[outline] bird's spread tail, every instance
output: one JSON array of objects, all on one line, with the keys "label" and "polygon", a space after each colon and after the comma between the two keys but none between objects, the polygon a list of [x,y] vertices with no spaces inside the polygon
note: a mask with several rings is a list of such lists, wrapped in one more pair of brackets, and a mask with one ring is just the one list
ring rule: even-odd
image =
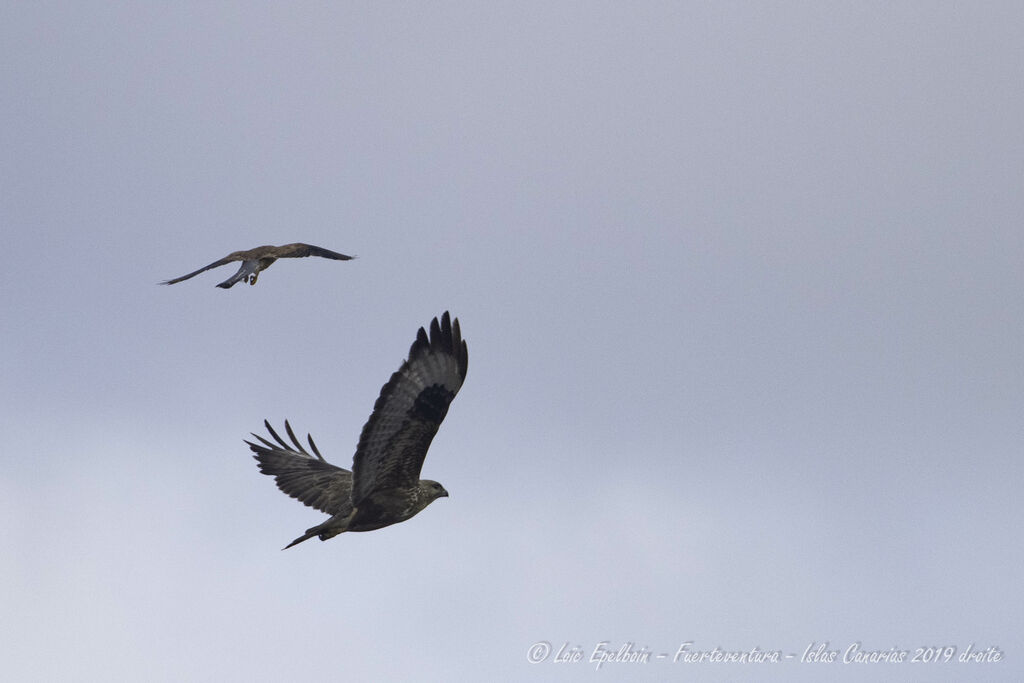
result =
[{"label": "bird's spread tail", "polygon": [[259,270],[259,261],[255,260],[244,260],[236,273],[226,280],[215,286],[226,289],[231,287],[238,282],[246,280],[251,276],[254,276],[251,284],[255,284],[255,278],[254,274],[258,274]]}]

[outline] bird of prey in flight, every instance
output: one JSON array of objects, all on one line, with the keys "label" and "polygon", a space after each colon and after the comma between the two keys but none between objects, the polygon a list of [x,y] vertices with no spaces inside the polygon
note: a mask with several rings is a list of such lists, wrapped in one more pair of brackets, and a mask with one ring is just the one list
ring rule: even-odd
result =
[{"label": "bird of prey in flight", "polygon": [[266,269],[279,258],[290,258],[316,256],[337,260],[350,260],[355,257],[339,253],[315,246],[302,243],[293,243],[280,246],[265,245],[248,250],[234,252],[223,258],[184,276],[164,281],[159,284],[169,285],[189,279],[207,270],[221,266],[234,261],[241,261],[242,265],[235,274],[216,286],[227,289],[240,281],[248,279],[249,285],[255,285],[259,272]]},{"label": "bird of prey in flight", "polygon": [[323,541],[342,533],[374,530],[408,520],[438,498],[449,494],[439,482],[419,478],[428,448],[466,376],[468,361],[467,345],[462,339],[458,320],[451,321],[447,311],[439,320],[435,317],[429,325],[429,334],[421,327],[410,349],[408,358],[383,387],[358,442],[351,471],[328,463],[320,453],[311,436],[307,436],[312,455],[301,444],[286,420],[285,428],[291,444],[281,438],[268,421],[263,422],[274,442],[255,434],[256,443],[247,441],[263,474],[273,476],[279,489],[288,495],[331,516],[290,543],[286,549],[317,535]]}]

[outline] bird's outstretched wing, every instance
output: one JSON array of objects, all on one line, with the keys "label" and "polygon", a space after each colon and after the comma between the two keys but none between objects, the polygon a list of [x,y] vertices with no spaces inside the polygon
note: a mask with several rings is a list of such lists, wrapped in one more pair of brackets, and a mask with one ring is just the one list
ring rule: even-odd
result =
[{"label": "bird's outstretched wing", "polygon": [[363,499],[374,493],[396,488],[416,487],[424,459],[430,444],[466,376],[468,361],[468,349],[462,338],[458,320],[451,321],[447,310],[441,318],[432,320],[429,334],[421,327],[410,349],[408,358],[383,387],[369,419],[363,428],[354,458],[352,499],[357,508]]},{"label": "bird's outstretched wing", "polygon": [[169,285],[174,284],[191,278],[206,271],[226,264],[237,260],[241,260],[240,255],[243,252],[233,252],[233,253],[206,266],[190,273],[176,278],[163,281],[158,284]]},{"label": "bird's outstretched wing", "polygon": [[285,420],[285,429],[292,442],[291,446],[281,438],[266,420],[265,425],[276,444],[254,433],[252,434],[260,443],[246,442],[254,453],[261,472],[275,477],[276,484],[281,491],[311,507],[332,515],[345,514],[351,511],[352,472],[328,463],[321,455],[311,437],[306,435],[314,455],[306,451],[296,437],[289,423]]},{"label": "bird's outstretched wing", "polygon": [[279,258],[301,257],[316,256],[336,260],[350,260],[356,257],[343,254],[319,247],[302,243],[293,243],[274,248],[272,255]]}]

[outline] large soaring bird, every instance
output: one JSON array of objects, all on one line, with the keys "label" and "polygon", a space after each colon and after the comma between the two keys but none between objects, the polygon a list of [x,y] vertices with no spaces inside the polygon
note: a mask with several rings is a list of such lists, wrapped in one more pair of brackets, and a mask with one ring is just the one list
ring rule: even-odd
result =
[{"label": "large soaring bird", "polygon": [[316,535],[323,541],[347,531],[370,531],[410,519],[448,491],[438,482],[419,478],[428,448],[466,376],[468,361],[467,345],[462,339],[458,320],[452,321],[446,311],[440,319],[431,320],[429,334],[421,327],[405,361],[382,388],[371,415],[363,428],[350,471],[328,463],[319,452],[311,436],[307,437],[312,454],[306,451],[286,420],[285,427],[292,444],[282,439],[266,420],[264,425],[276,443],[253,433],[259,443],[248,442],[262,473],[273,476],[279,489],[289,496],[332,516],[290,543],[286,549]]},{"label": "large soaring bird", "polygon": [[350,260],[356,257],[339,253],[315,246],[302,243],[293,243],[280,246],[265,245],[248,250],[234,252],[223,258],[184,276],[164,281],[159,284],[169,285],[186,280],[208,270],[236,261],[242,261],[240,268],[233,276],[216,286],[222,288],[230,288],[239,281],[248,279],[250,285],[255,285],[259,272],[266,269],[279,258],[288,258],[316,256],[337,260]]}]

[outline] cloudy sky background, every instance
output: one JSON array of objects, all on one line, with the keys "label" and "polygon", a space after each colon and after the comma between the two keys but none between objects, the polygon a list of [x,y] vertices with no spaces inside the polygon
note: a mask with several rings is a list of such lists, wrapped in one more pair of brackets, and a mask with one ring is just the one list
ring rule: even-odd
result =
[{"label": "cloudy sky background", "polygon": [[[276,679],[707,680],[1020,680],[1024,381],[1024,7],[1017,3],[504,3],[298,3],[9,3],[0,4],[0,221],[6,247],[0,277],[0,431],[3,440],[0,485],[0,639],[10,680],[272,680]],[[452,493],[407,524],[279,549],[324,516],[285,497],[259,472],[242,440],[266,419],[311,432],[329,460],[346,467],[379,388],[401,362],[418,328],[446,309],[461,319],[471,358],[468,379],[433,444],[423,472]],[[680,646],[801,653],[812,643],[884,651],[928,646],[1001,647],[1002,664],[606,665],[527,663],[527,650],[538,640],[592,651],[600,641],[674,655]],[[216,290],[230,266],[168,288],[155,285],[240,249],[295,240],[359,255],[358,261],[279,261],[255,285]]]}]

